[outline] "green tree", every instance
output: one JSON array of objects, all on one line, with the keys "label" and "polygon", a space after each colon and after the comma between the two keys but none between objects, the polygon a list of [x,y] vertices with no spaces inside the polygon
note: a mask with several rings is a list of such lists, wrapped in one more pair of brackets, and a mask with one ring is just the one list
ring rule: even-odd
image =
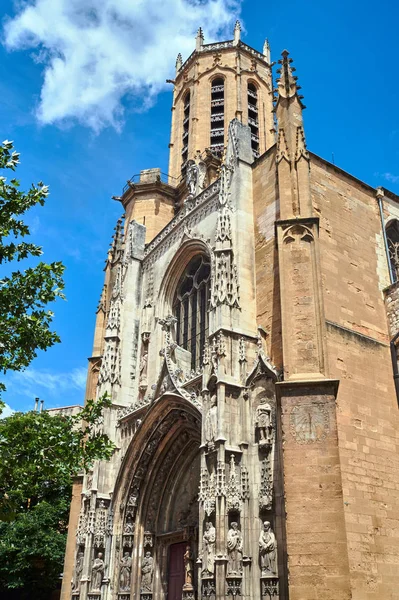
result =
[{"label": "green tree", "polygon": [[[9,370],[17,371],[26,368],[35,357],[38,349],[45,350],[60,340],[58,335],[50,328],[53,316],[47,305],[63,295],[64,283],[62,277],[65,268],[61,262],[46,263],[41,261],[35,266],[30,266],[23,271],[17,270],[0,279],[0,371],[4,374]],[[37,205],[43,205],[48,194],[48,187],[41,182],[33,186],[26,192],[20,190],[20,182],[14,178],[8,180],[6,176],[9,171],[15,171],[19,161],[19,154],[13,150],[13,143],[5,140],[0,147],[0,265],[40,256],[43,248],[25,240],[30,234],[29,226],[21,219],[29,209]],[[4,383],[0,383],[0,392],[5,389]]]},{"label": "green tree", "polygon": [[0,509],[0,598],[13,598],[9,590],[18,590],[18,599],[45,600],[55,588],[63,567],[72,478],[90,467],[95,459],[109,459],[115,446],[101,430],[102,414],[112,401],[105,395],[95,402],[90,400],[77,416],[50,415],[46,412],[16,413],[0,421],[0,496],[3,500]]}]

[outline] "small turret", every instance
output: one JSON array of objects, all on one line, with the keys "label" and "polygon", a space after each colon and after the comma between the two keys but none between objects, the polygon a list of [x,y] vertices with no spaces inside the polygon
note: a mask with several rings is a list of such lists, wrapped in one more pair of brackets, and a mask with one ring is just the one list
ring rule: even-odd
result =
[{"label": "small turret", "polygon": [[203,32],[201,26],[198,30],[196,37],[196,51],[201,51],[204,41],[204,37]]},{"label": "small turret", "polygon": [[182,56],[180,52],[177,56],[175,67],[176,69],[176,75],[177,75],[181,68],[183,63],[182,58]]},{"label": "small turret", "polygon": [[239,20],[237,20],[235,24],[234,31],[234,36],[233,45],[238,45],[240,40],[241,32],[241,25]]},{"label": "small turret", "polygon": [[271,54],[270,45],[268,39],[266,38],[264,43],[263,50],[263,54],[265,57],[267,63],[270,64],[271,62]]}]

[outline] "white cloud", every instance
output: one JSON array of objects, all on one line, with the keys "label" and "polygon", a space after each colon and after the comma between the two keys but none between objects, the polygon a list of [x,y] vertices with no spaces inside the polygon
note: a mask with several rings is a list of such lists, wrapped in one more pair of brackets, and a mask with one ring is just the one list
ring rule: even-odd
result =
[{"label": "white cloud", "polygon": [[165,79],[173,76],[173,68],[178,51],[186,58],[194,48],[196,31],[201,24],[208,42],[226,36],[231,40],[234,21],[238,16],[241,0],[31,0],[21,4],[17,15],[5,24],[5,45],[10,50],[33,48],[37,51],[35,60],[44,64],[44,79],[37,116],[43,124],[61,123],[75,119],[97,131],[106,126],[120,127],[123,120],[123,99],[129,99],[138,110],[148,108],[165,85]]},{"label": "white cloud", "polygon": [[399,175],[395,175],[389,172],[387,172],[382,174],[382,177],[386,180],[392,183],[399,183]]},{"label": "white cloud", "polygon": [[17,387],[20,394],[25,395],[32,398],[47,393],[54,397],[60,396],[69,392],[78,390],[81,391],[85,389],[86,381],[87,369],[83,367],[79,367],[69,372],[57,373],[29,368],[24,371],[12,373],[10,377],[10,383],[6,383],[9,389]]},{"label": "white cloud", "polygon": [[16,412],[7,404],[6,403],[3,409],[0,414],[0,417],[1,419],[6,418],[10,416]]}]

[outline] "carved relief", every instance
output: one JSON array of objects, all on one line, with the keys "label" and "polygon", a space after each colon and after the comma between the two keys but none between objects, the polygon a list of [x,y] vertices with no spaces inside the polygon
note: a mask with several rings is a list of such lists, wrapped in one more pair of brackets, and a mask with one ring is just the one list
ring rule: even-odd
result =
[{"label": "carved relief", "polygon": [[271,446],[273,442],[274,437],[272,417],[272,408],[265,398],[261,398],[260,404],[258,406],[256,410],[255,423],[258,435],[258,442],[260,446]]},{"label": "carved relief", "polygon": [[226,484],[225,463],[222,461],[218,461],[217,464],[216,490],[216,496],[225,496],[226,494]]},{"label": "carved relief", "polygon": [[207,521],[205,525],[205,530],[203,535],[202,546],[202,575],[211,577],[214,576],[215,568],[216,535],[216,531],[211,521]]},{"label": "carved relief", "polygon": [[326,407],[320,403],[312,403],[294,406],[290,415],[290,431],[298,443],[303,444],[313,443],[325,439],[329,431],[329,416]]},{"label": "carved relief", "polygon": [[122,557],[120,562],[119,585],[119,591],[123,592],[130,590],[131,580],[131,576],[132,560],[129,552],[125,552],[123,557]]},{"label": "carved relief", "polygon": [[226,304],[231,307],[239,307],[239,289],[237,269],[233,259],[233,253],[231,249],[217,251],[215,248],[214,252],[213,263],[212,291],[210,301],[211,307],[215,309],[218,305]]},{"label": "carved relief", "polygon": [[241,508],[241,494],[239,478],[235,461],[234,455],[232,453],[230,460],[230,468],[229,479],[227,487],[226,497],[227,501],[227,511],[239,511]]},{"label": "carved relief", "polygon": [[111,384],[120,384],[121,368],[120,348],[116,337],[106,338],[104,356],[102,361],[98,381],[100,385],[110,381]]},{"label": "carved relief", "polygon": [[141,568],[141,592],[152,592],[153,573],[154,567],[154,560],[149,551],[147,551],[143,560]]},{"label": "carved relief", "polygon": [[91,573],[91,581],[90,590],[93,592],[97,592],[101,591],[101,587],[104,576],[105,566],[103,559],[103,555],[100,551],[93,562]]},{"label": "carved relief", "polygon": [[84,561],[84,552],[80,550],[77,554],[75,564],[72,583],[72,592],[76,592],[79,591],[80,585],[80,580],[82,576],[83,567]]},{"label": "carved relief", "polygon": [[267,575],[277,576],[277,545],[275,536],[271,528],[270,522],[265,521],[259,537],[259,545],[260,563],[262,576]]},{"label": "carved relief", "polygon": [[217,398],[215,393],[211,398],[210,403],[210,407],[206,415],[205,422],[205,439],[208,450],[211,451],[215,448],[215,442],[217,435],[217,426],[218,428],[217,419]]},{"label": "carved relief", "polygon": [[241,532],[238,528],[238,524],[236,522],[232,522],[229,530],[227,536],[227,554],[228,558],[227,569],[227,576],[235,575],[236,576],[242,574],[242,565],[243,545],[243,541]]},{"label": "carved relief", "polygon": [[289,227],[284,231],[283,238],[283,243],[286,244],[303,241],[308,242],[313,242],[314,238],[313,233],[310,228],[309,228],[304,225],[300,224],[296,224]]},{"label": "carved relief", "polygon": [[192,551],[189,545],[187,545],[186,550],[183,557],[184,563],[185,578],[185,582],[182,590],[193,590],[194,570],[194,559]]},{"label": "carved relief", "polygon": [[242,579],[240,578],[230,578],[228,574],[228,576],[226,590],[226,595],[235,598],[238,596],[241,597],[242,595]]},{"label": "carved relief", "polygon": [[259,492],[259,508],[262,510],[267,510],[271,509],[273,500],[273,486],[272,467],[269,453],[266,457],[264,457],[261,463],[261,480]]}]

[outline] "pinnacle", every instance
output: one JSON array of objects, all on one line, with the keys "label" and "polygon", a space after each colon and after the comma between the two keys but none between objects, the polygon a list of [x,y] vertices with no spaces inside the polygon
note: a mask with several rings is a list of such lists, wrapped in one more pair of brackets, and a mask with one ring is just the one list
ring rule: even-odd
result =
[{"label": "pinnacle", "polygon": [[283,50],[282,55],[282,59],[277,60],[281,67],[276,71],[280,76],[277,82],[277,92],[280,97],[290,98],[296,95],[300,101],[303,97],[297,94],[298,90],[302,88],[297,84],[298,77],[292,74],[297,70],[293,65],[292,67],[293,59],[289,57],[289,53],[287,50]]}]

